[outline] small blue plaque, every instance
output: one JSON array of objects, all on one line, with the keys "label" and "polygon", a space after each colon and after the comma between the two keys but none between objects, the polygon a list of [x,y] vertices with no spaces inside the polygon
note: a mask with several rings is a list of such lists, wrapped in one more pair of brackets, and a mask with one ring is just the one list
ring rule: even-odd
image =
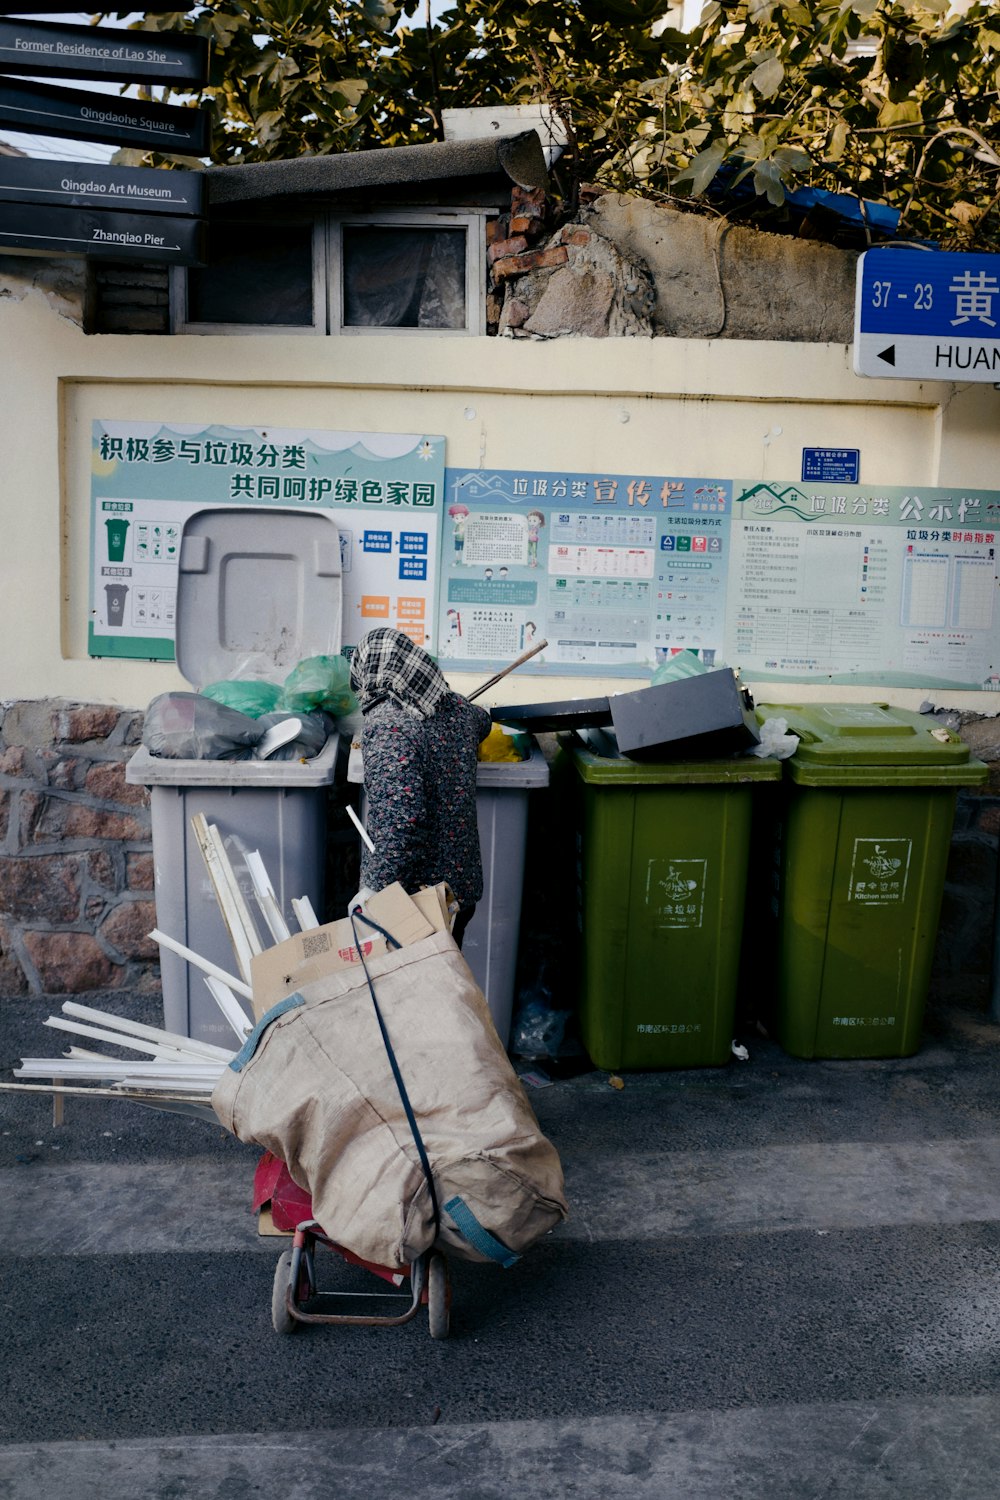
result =
[{"label": "small blue plaque", "polygon": [[802,453],[802,466],[801,477],[803,481],[838,483],[859,483],[860,450],[841,448],[803,448]]}]

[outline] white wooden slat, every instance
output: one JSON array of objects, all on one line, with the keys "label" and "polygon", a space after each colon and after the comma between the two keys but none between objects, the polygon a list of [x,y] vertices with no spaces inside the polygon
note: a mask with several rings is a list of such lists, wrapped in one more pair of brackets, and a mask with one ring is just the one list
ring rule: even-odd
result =
[{"label": "white wooden slat", "polygon": [[252,1001],[252,988],[207,959],[203,958],[185,946],[163,933],[158,929],[154,928],[149,935],[151,939],[175,953],[203,971],[219,979],[237,993]]},{"label": "white wooden slat", "polygon": [[93,1077],[110,1080],[130,1076],[147,1076],[168,1077],[182,1082],[189,1078],[193,1081],[217,1079],[223,1070],[222,1065],[206,1063],[165,1066],[155,1062],[127,1061],[116,1059],[99,1060],[59,1058],[22,1058],[20,1067],[13,1070],[16,1077],[76,1078]]},{"label": "white wooden slat", "polygon": [[317,928],[320,924],[308,896],[300,898],[292,898],[291,905],[301,930],[305,931]]},{"label": "white wooden slat", "polygon": [[254,1025],[253,1019],[247,1015],[234,994],[220,981],[210,976],[204,976],[205,983],[230,1026],[242,1044]]},{"label": "white wooden slat", "polygon": [[168,1046],[176,1047],[179,1052],[203,1058],[228,1060],[232,1055],[231,1050],[155,1027],[124,1017],[105,1012],[67,1000],[61,1007],[63,1013]]},{"label": "white wooden slat", "polygon": [[244,980],[250,981],[250,961],[255,952],[261,951],[260,939],[233,872],[218,828],[209,824],[204,814],[198,813],[191,818],[191,827],[205,863],[222,917],[232,942],[237,965]]},{"label": "white wooden slat", "polygon": [[275,942],[285,941],[291,934],[290,930],[277,902],[273,888],[259,851],[253,851],[245,854],[245,862],[253,884],[258,904]]},{"label": "white wooden slat", "polygon": [[177,1049],[166,1047],[130,1036],[126,1033],[95,1027],[60,1017],[54,1016],[46,1019],[43,1024],[48,1027],[76,1035],[103,1041],[156,1058],[171,1058],[179,1061],[183,1056]]}]

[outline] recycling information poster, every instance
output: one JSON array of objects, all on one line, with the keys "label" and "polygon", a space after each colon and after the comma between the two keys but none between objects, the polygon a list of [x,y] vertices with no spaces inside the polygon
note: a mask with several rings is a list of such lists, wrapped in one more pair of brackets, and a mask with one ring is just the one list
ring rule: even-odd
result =
[{"label": "recycling information poster", "polygon": [[722,646],[731,486],[728,481],[633,473],[598,475],[517,470],[469,471],[447,470],[438,635],[441,665],[490,671],[543,639],[549,644],[529,665],[559,673],[648,677],[651,667],[679,647],[694,647],[711,663]]},{"label": "recycling information poster", "polygon": [[351,647],[375,624],[391,624],[433,651],[440,519],[444,486],[444,438],[420,435],[96,421],[92,431],[90,655],[173,660],[177,598],[177,572],[182,524],[190,514],[206,507],[228,505],[324,508],[336,511],[343,570],[343,644]]},{"label": "recycling information poster", "polygon": [[756,483],[735,483],[724,655],[751,680],[814,681],[909,687],[1000,688],[1000,644],[997,621],[997,537],[1000,532],[1000,492],[918,488]]},{"label": "recycling information poster", "polygon": [[1000,491],[809,482],[735,480],[645,472],[595,473],[444,468],[445,439],[418,435],[96,422],[93,437],[90,654],[172,659],[180,536],[185,517],[206,505],[324,506],[337,513],[344,572],[344,647],[378,624],[395,625],[437,655],[443,668],[489,675],[541,640],[548,644],[522,671],[563,675],[647,678],[676,651],[694,650],[705,665],[737,666],[748,681],[1000,690],[1000,624],[996,615]]}]

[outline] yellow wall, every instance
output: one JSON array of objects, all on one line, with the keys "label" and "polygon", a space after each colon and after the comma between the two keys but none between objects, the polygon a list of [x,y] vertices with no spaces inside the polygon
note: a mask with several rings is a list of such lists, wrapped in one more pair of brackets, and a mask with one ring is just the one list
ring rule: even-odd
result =
[{"label": "yellow wall", "polygon": [[[444,433],[449,466],[636,471],[796,479],[803,446],[859,447],[865,484],[1000,486],[1000,396],[992,387],[863,380],[852,374],[849,347],[729,341],[563,339],[543,342],[451,337],[87,337],[33,291],[20,300],[0,298],[0,508],[4,589],[0,593],[0,700],[59,697],[141,708],[157,693],[184,686],[174,666],[87,658],[90,431],[93,418]],[[501,683],[488,702],[574,697],[635,686],[635,681],[522,676]],[[939,693],[941,704],[995,712],[993,694]],[[915,707],[933,692],[879,691],[893,702]],[[820,686],[798,692],[783,685],[773,696],[829,697]],[[875,690],[837,688],[837,697],[870,701]],[[476,679],[453,674],[455,687],[470,689]]]}]

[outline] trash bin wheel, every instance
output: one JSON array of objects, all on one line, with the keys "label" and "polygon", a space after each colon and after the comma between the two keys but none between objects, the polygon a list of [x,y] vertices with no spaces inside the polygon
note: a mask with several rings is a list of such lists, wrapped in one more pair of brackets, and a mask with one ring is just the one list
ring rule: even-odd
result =
[{"label": "trash bin wheel", "polygon": [[271,1313],[274,1330],[280,1334],[289,1334],[295,1331],[298,1326],[297,1321],[291,1316],[287,1306],[287,1294],[291,1287],[292,1251],[286,1250],[280,1256],[276,1267],[273,1285]]},{"label": "trash bin wheel", "polygon": [[435,1253],[430,1256],[427,1269],[427,1300],[430,1336],[435,1339],[446,1339],[449,1335],[451,1290],[447,1259],[440,1253]]}]

